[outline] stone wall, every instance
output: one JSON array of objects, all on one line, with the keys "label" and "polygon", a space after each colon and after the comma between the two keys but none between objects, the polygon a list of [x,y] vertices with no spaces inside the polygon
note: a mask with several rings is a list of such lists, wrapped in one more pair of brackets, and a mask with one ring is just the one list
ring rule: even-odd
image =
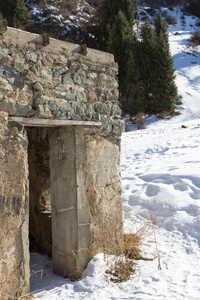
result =
[{"label": "stone wall", "polygon": [[28,185],[27,150],[28,143],[26,133],[21,125],[17,127],[12,122],[8,122],[8,114],[5,112],[0,112],[0,299],[7,300],[16,296],[16,291],[19,291],[19,294],[28,292],[29,282],[29,252],[27,251],[28,243],[28,191],[27,189]]},{"label": "stone wall", "polygon": [[106,136],[119,137],[121,133],[122,122],[120,120],[121,111],[118,105],[118,83],[116,77],[118,70],[117,66],[111,54],[101,52],[89,49],[87,55],[82,55],[80,46],[50,39],[50,45],[45,48],[42,44],[42,37],[15,29],[8,29],[4,36],[0,36],[0,110],[8,112],[11,116],[30,117],[69,120],[96,120],[102,122],[104,128],[103,135]]},{"label": "stone wall", "polygon": [[123,252],[123,232],[122,209],[121,189],[120,154],[120,146],[113,144],[101,137],[87,135],[85,141],[85,156],[86,156],[84,168],[84,173],[87,187],[86,192],[86,197],[90,207],[91,223],[90,227],[92,239],[92,253],[96,254],[101,252],[109,254],[118,255]]}]

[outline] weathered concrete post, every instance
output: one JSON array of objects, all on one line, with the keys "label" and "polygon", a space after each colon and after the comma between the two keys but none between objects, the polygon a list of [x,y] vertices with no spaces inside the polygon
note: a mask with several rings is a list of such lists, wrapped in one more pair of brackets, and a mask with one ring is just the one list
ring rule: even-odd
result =
[{"label": "weathered concrete post", "polygon": [[77,190],[75,156],[75,147],[74,130],[73,126],[69,126],[53,130],[49,138],[50,144],[50,167],[51,179],[52,201],[52,245],[53,271],[57,274],[71,277],[76,274],[76,259],[72,251],[77,251],[78,240],[77,201]]},{"label": "weathered concrete post", "polygon": [[91,220],[89,206],[87,202],[86,193],[86,188],[84,176],[84,171],[85,155],[83,131],[84,127],[80,126],[68,126],[51,130],[50,139],[50,161],[51,179],[52,201],[52,236],[53,246],[52,250],[53,264],[53,271],[57,274],[67,276],[72,278],[79,277],[89,261],[89,253],[86,249],[91,250],[91,237],[90,226]]}]

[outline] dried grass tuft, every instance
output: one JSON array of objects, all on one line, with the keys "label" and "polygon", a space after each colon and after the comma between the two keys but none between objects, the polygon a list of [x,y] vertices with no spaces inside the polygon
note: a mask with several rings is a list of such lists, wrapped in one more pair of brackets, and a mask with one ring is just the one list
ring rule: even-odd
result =
[{"label": "dried grass tuft", "polygon": [[142,236],[141,236],[137,234],[132,233],[128,234],[124,234],[124,249],[125,247],[124,253],[126,257],[126,258],[131,259],[139,260],[141,257],[141,251],[140,247],[142,242]]},{"label": "dried grass tuft", "polygon": [[105,271],[106,274],[110,274],[110,281],[114,282],[115,283],[120,283],[129,280],[131,275],[135,272],[135,265],[133,261],[126,259],[121,258],[123,257],[118,257],[113,265],[111,265],[109,269]]},{"label": "dried grass tuft", "polygon": [[118,283],[123,282],[129,280],[131,275],[135,272],[135,264],[132,260],[140,260],[151,261],[154,259],[147,258],[142,256],[141,251],[141,244],[142,246],[144,240],[149,234],[149,226],[148,225],[144,226],[139,230],[135,233],[124,234],[124,247],[122,255],[115,257],[115,260],[113,264],[106,270],[106,274],[110,274],[109,279],[107,276],[106,279],[111,281],[115,283]]},{"label": "dried grass tuft", "polygon": [[141,260],[150,261],[153,259],[147,258],[142,256],[141,251],[141,245],[142,245],[147,233],[147,227],[144,227],[141,229],[136,233],[124,234],[124,253],[126,258],[128,259]]}]

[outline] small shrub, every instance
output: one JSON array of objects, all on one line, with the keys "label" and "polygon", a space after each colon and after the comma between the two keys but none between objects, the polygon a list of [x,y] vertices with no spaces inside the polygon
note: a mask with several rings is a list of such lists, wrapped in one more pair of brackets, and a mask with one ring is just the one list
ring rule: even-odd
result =
[{"label": "small shrub", "polygon": [[195,31],[192,35],[191,41],[194,42],[196,42],[194,43],[200,45],[200,31]]},{"label": "small shrub", "polygon": [[176,100],[176,105],[182,105],[183,104],[182,100],[183,96],[182,95],[178,95],[177,99]]},{"label": "small shrub", "polygon": [[166,120],[171,118],[171,114],[170,113],[166,111],[163,111],[159,113],[158,112],[157,117],[160,119],[166,119]]},{"label": "small shrub", "polygon": [[150,16],[155,16],[156,10],[153,8],[147,8],[146,11]]},{"label": "small shrub", "polygon": [[46,4],[44,0],[38,0],[37,2],[36,0],[37,6],[37,7],[42,8],[40,9],[44,8],[45,4]]},{"label": "small shrub", "polygon": [[182,20],[181,24],[183,31],[184,29],[186,25],[186,24],[185,20]]},{"label": "small shrub", "polygon": [[174,16],[172,15],[168,15],[167,13],[167,16],[165,18],[166,23],[170,25],[175,25],[177,22]]},{"label": "small shrub", "polygon": [[168,8],[170,11],[174,11],[174,10],[173,6],[169,6]]},{"label": "small shrub", "polygon": [[176,111],[174,110],[170,112],[164,111],[157,114],[157,117],[161,119],[164,119],[168,120],[175,116],[177,116],[181,114],[180,111]]},{"label": "small shrub", "polygon": [[192,47],[192,50],[195,52],[197,48],[200,44],[200,31],[194,31],[196,32],[192,33],[191,39],[189,41],[188,46],[189,48]]},{"label": "small shrub", "polygon": [[30,31],[30,33],[33,29],[35,25],[34,20],[29,19],[28,18],[25,26],[25,30],[28,31]]},{"label": "small shrub", "polygon": [[173,116],[177,116],[181,114],[181,112],[179,111],[174,111],[173,114]]},{"label": "small shrub", "polygon": [[143,129],[145,129],[146,119],[146,117],[144,113],[143,112],[139,112],[135,117],[135,122],[137,126],[137,128],[138,130]]},{"label": "small shrub", "polygon": [[198,19],[195,23],[196,26],[199,27],[200,27],[200,19]]}]

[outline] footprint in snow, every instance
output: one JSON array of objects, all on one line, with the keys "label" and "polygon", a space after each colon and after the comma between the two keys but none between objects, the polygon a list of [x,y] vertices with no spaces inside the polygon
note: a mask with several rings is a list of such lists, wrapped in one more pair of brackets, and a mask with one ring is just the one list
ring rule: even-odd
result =
[{"label": "footprint in snow", "polygon": [[154,185],[150,184],[149,186],[148,184],[146,191],[146,195],[149,197],[156,196],[159,192],[160,190],[158,186],[156,185]]}]

